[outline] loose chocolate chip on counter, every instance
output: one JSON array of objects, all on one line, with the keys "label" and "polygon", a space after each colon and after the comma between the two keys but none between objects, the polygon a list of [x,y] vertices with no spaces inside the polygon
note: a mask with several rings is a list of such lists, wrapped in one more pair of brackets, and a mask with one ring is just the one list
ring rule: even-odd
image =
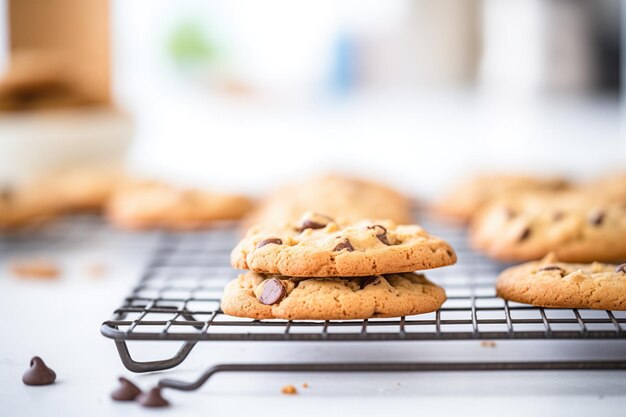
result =
[{"label": "loose chocolate chip on counter", "polygon": [[118,401],[133,401],[142,393],[140,389],[134,384],[127,379],[123,377],[119,377],[120,384],[118,388],[114,390],[111,394],[111,399]]},{"label": "loose chocolate chip on counter", "polygon": [[260,302],[266,305],[271,305],[275,304],[279,302],[285,297],[286,293],[286,288],[280,280],[276,278],[272,278],[265,281],[262,294],[258,298]]},{"label": "loose chocolate chip on counter", "polygon": [[374,225],[372,226],[368,226],[368,229],[373,230],[375,230],[376,234],[376,237],[384,244],[389,246],[390,244],[387,237],[387,229],[381,225]]},{"label": "loose chocolate chip on counter", "polygon": [[320,229],[324,228],[328,224],[334,221],[331,217],[321,214],[308,212],[303,215],[300,220],[300,227],[299,231],[303,231],[307,229]]},{"label": "loose chocolate chip on counter", "polygon": [[589,221],[592,225],[596,226],[600,226],[603,222],[605,217],[605,212],[601,211],[598,211],[594,213],[589,217]]},{"label": "loose chocolate chip on counter", "polygon": [[626,275],[626,263],[625,263],[618,265],[616,269],[616,272],[621,273],[625,273]]},{"label": "loose chocolate chip on counter", "polygon": [[521,242],[529,238],[531,234],[531,229],[527,227],[522,231],[521,235],[520,233],[519,241]]},{"label": "loose chocolate chip on counter", "polygon": [[340,251],[346,249],[350,252],[354,251],[354,249],[349,240],[349,239],[346,238],[345,240],[336,245],[336,246],[334,249],[334,251]]},{"label": "loose chocolate chip on counter", "polygon": [[374,276],[368,276],[370,277],[365,277],[361,279],[360,286],[361,289],[363,289],[368,285],[375,285],[379,283],[380,281],[380,279],[378,277]]},{"label": "loose chocolate chip on counter", "polygon": [[164,407],[169,406],[169,402],[162,396],[160,387],[156,387],[145,393],[141,393],[141,394],[137,396],[137,400],[142,406],[147,407]]},{"label": "loose chocolate chip on counter", "polygon": [[53,383],[56,379],[56,373],[52,369],[48,368],[41,358],[36,356],[31,359],[30,364],[30,369],[26,371],[23,375],[22,380],[24,384],[33,386],[40,385],[48,385]]},{"label": "loose chocolate chip on counter", "polygon": [[256,247],[257,249],[269,244],[271,244],[282,245],[283,241],[279,238],[267,238],[269,239],[265,239],[259,242]]}]

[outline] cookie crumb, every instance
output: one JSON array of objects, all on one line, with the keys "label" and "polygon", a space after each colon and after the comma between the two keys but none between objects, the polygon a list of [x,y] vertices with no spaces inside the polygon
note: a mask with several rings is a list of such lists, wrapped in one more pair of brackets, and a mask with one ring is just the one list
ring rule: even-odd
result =
[{"label": "cookie crumb", "polygon": [[495,348],[496,346],[496,342],[492,341],[481,341],[480,344],[481,347],[490,348]]},{"label": "cookie crumb", "polygon": [[298,392],[295,386],[291,385],[284,385],[281,390],[282,394],[287,395],[296,395]]},{"label": "cookie crumb", "polygon": [[27,279],[31,278],[40,279],[54,279],[58,278],[60,274],[60,270],[57,265],[50,261],[42,259],[30,259],[32,260],[27,260],[16,262],[11,265],[11,270],[14,276]]},{"label": "cookie crumb", "polygon": [[303,383],[302,386],[304,389],[308,389],[309,387],[308,383]]}]

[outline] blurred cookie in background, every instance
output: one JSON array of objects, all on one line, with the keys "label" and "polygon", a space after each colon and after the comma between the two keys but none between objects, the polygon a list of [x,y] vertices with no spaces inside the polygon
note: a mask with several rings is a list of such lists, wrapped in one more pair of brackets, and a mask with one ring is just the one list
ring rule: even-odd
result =
[{"label": "blurred cookie in background", "polygon": [[410,199],[399,192],[385,185],[368,180],[327,174],[313,177],[304,181],[283,186],[277,189],[262,201],[260,205],[247,216],[244,222],[246,226],[263,223],[278,224],[297,221],[303,213],[311,211],[325,214],[334,218],[341,218],[347,221],[355,221],[366,218],[383,218],[392,220],[400,224],[412,223],[412,203]]},{"label": "blurred cookie in background", "polygon": [[252,205],[252,201],[248,198],[241,195],[213,192],[196,188],[184,188],[156,181],[144,180],[130,180],[117,187],[108,203],[106,212],[109,219],[113,224],[126,229],[153,229],[192,230],[210,227],[217,221],[238,219],[248,212]]},{"label": "blurred cookie in background", "polygon": [[55,208],[50,200],[33,185],[6,185],[0,186],[0,229],[10,229],[19,228],[30,225],[39,225],[54,217],[57,213]]},{"label": "blurred cookie in background", "polygon": [[123,180],[124,175],[121,169],[110,166],[101,167],[79,167],[56,172],[46,176],[35,182],[35,186],[40,188],[52,201],[51,202],[59,212],[66,213],[89,211],[102,212],[115,189]]},{"label": "blurred cookie in background", "polygon": [[562,190],[568,188],[568,182],[560,178],[543,178],[529,175],[507,174],[485,174],[474,176],[460,182],[443,195],[434,205],[433,210],[437,216],[445,219],[462,223],[468,223],[473,215],[487,202],[493,198],[512,191],[533,191],[537,190],[554,191]]},{"label": "blurred cookie in background", "polygon": [[616,202],[600,193],[590,193],[576,190],[559,193],[542,192],[510,193],[486,204],[472,220],[470,227],[470,240],[473,247],[498,260],[505,261],[522,261],[539,259],[552,252],[563,262],[617,262],[626,260],[626,206],[621,202]]}]

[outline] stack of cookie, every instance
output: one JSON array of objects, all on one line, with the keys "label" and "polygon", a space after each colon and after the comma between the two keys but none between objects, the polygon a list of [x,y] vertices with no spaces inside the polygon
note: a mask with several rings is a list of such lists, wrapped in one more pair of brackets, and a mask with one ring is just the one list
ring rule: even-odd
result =
[{"label": "stack of cookie", "polygon": [[327,216],[308,212],[297,221],[282,225],[268,224],[252,227],[230,255],[233,267],[248,270],[226,286],[222,301],[222,310],[229,315],[258,319],[321,320],[346,319],[363,319],[375,317],[393,317],[418,314],[437,310],[445,300],[444,290],[413,271],[442,267],[456,263],[456,254],[448,243],[430,235],[417,225],[397,225],[390,220],[344,222],[335,220]]}]

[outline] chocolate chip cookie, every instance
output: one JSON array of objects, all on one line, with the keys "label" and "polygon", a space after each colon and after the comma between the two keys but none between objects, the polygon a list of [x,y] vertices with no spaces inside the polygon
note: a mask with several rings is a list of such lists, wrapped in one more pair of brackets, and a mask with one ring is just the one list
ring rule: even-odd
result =
[{"label": "chocolate chip cookie", "polygon": [[244,222],[247,227],[263,223],[282,223],[286,221],[295,221],[306,211],[320,212],[337,218],[341,217],[348,220],[357,220],[365,218],[379,218],[390,219],[403,224],[412,222],[411,201],[400,193],[386,186],[367,180],[331,175],[325,175],[281,187],[266,198],[248,217]]},{"label": "chocolate chip cookie", "polygon": [[198,189],[179,188],[171,185],[153,181],[135,181],[124,184],[116,190],[108,203],[107,214],[112,223],[122,228],[135,229],[158,228],[181,230],[200,229],[212,225],[214,221],[237,219],[244,215],[251,206],[251,201],[244,196],[209,192]]},{"label": "chocolate chip cookie", "polygon": [[425,313],[437,310],[446,299],[445,292],[442,288],[428,281],[423,275],[411,273],[371,276],[355,278],[294,278],[259,274],[248,271],[226,285],[221,306],[224,313],[235,316],[257,319],[313,320],[338,320],[361,319],[380,317],[395,317]]},{"label": "chocolate chip cookie", "polygon": [[584,308],[610,310],[626,310],[626,264],[617,265],[598,263],[579,264],[559,262],[555,255],[549,255],[541,261],[530,262],[506,269],[499,276],[496,284],[497,294],[504,299],[542,307],[565,308]]},{"label": "chocolate chip cookie", "polygon": [[591,262],[595,261],[616,262],[626,260],[626,205],[606,200],[597,195],[579,192],[562,192],[558,193],[524,193],[509,195],[505,198],[498,199],[487,204],[472,221],[470,229],[470,239],[473,246],[477,249],[496,259],[506,261],[518,261],[539,259],[553,251],[559,259],[568,262]]},{"label": "chocolate chip cookie", "polygon": [[453,188],[436,203],[434,209],[435,213],[447,219],[467,223],[483,204],[493,198],[509,192],[518,191],[551,190],[561,190],[568,186],[565,180],[557,178],[541,178],[525,175],[490,174],[472,177],[458,184]]},{"label": "chocolate chip cookie", "polygon": [[446,266],[456,263],[456,254],[448,243],[429,234],[417,225],[398,225],[391,220],[347,222],[336,221],[328,216],[309,212],[304,214],[298,222],[279,225],[261,225],[253,227],[231,253],[231,263],[233,267],[263,273],[278,274],[296,277],[342,277],[409,272]]},{"label": "chocolate chip cookie", "polygon": [[5,185],[0,187],[0,229],[11,229],[41,224],[56,216],[58,211],[52,201],[40,190],[30,184],[22,184],[11,186]]}]

